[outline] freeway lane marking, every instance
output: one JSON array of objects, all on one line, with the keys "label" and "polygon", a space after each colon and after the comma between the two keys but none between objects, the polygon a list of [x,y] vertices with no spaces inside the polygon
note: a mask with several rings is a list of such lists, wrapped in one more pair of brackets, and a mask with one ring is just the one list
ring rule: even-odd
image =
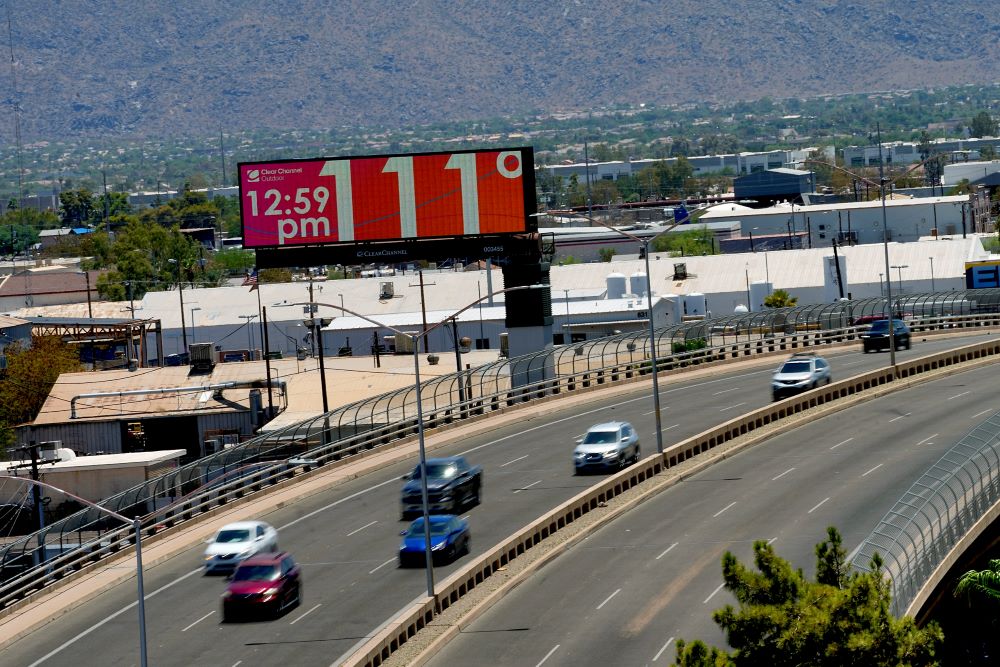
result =
[{"label": "freeway lane marking", "polygon": [[703,604],[707,604],[711,599],[713,597],[723,588],[725,584],[721,583],[703,602]]},{"label": "freeway lane marking", "polygon": [[[126,606],[78,634],[57,647],[28,666],[29,667],[36,667],[45,661],[54,656],[84,637],[126,612],[131,610],[137,606],[138,602],[133,602]],[[144,596],[145,601],[188,578],[194,575],[202,573],[202,567],[189,572],[186,574]]]},{"label": "freeway lane marking", "polygon": [[181,632],[185,632],[199,623],[215,613],[215,611],[213,610],[193,622],[181,630]]},{"label": "freeway lane marking", "polygon": [[770,545],[774,543],[778,538],[777,537],[773,537],[767,541],[767,544]]},{"label": "freeway lane marking", "polygon": [[737,404],[720,409],[720,411],[725,411],[739,407],[747,404],[747,402],[742,402]]},{"label": "freeway lane marking", "polygon": [[302,614],[294,620],[290,622],[290,625],[293,625],[304,618],[306,616],[314,611],[319,608],[323,604],[319,603],[307,611]]},{"label": "freeway lane marking", "polygon": [[656,662],[658,659],[670,645],[674,641],[674,637],[670,637],[667,641],[656,654],[651,661]]},{"label": "freeway lane marking", "polygon": [[515,494],[532,487],[540,483],[541,483],[542,480],[538,480],[530,484],[524,486],[513,491],[514,495]]},{"label": "freeway lane marking", "polygon": [[902,415],[900,415],[889,420],[889,423],[891,423],[909,416],[912,414],[910,413],[906,413]]},{"label": "freeway lane marking", "polygon": [[966,391],[950,397],[946,400],[952,400],[967,395],[971,393],[971,391]]},{"label": "freeway lane marking", "polygon": [[617,589],[611,594],[602,602],[595,608],[599,611],[603,606],[619,593],[621,589]]},{"label": "freeway lane marking", "polygon": [[772,478],[772,481],[775,481],[787,474],[795,470],[795,468],[794,467],[787,470]]},{"label": "freeway lane marking", "polygon": [[375,568],[369,571],[369,574],[373,574],[380,569],[385,566],[395,561],[396,559],[397,558],[392,558],[383,563]]},{"label": "freeway lane marking", "polygon": [[277,528],[279,532],[283,530],[315,516],[330,509],[350,500],[352,500],[362,495],[387,485],[396,483],[398,480],[393,478],[358,491],[345,497],[313,511],[299,518],[289,522]]},{"label": "freeway lane marking", "polygon": [[715,514],[713,515],[713,519],[717,517],[738,503],[734,501]]},{"label": "freeway lane marking", "polygon": [[827,497],[816,505],[811,509],[807,512],[810,513],[810,514],[831,499],[829,498],[831,497]]},{"label": "freeway lane marking", "polygon": [[499,467],[504,467],[514,463],[521,460],[528,458],[529,455],[524,455],[500,465]]},{"label": "freeway lane marking", "polygon": [[832,450],[837,448],[852,441],[855,438],[851,437],[829,448]]},{"label": "freeway lane marking", "polygon": [[241,663],[242,665],[242,660],[240,660],[235,663],[234,664],[232,667],[238,667]]},{"label": "freeway lane marking", "polygon": [[738,387],[734,387],[732,388],[713,393],[712,395],[715,396],[738,390],[741,389]]},{"label": "freeway lane marking", "polygon": [[679,426],[681,424],[675,424],[668,427],[662,429],[662,431],[665,431],[670,430]]},{"label": "freeway lane marking", "polygon": [[347,534],[348,537],[352,536],[357,533],[361,531],[378,523],[378,521],[374,520],[354,530]]},{"label": "freeway lane marking", "polygon": [[879,468],[883,466],[883,464],[878,464],[878,465],[868,470],[867,472],[863,473],[862,477],[866,476]]},{"label": "freeway lane marking", "polygon": [[536,667],[540,667],[544,663],[560,648],[560,644],[556,644],[536,665]]},{"label": "freeway lane marking", "polygon": [[936,433],[932,435],[917,443],[916,442],[916,446],[919,446],[926,443],[939,435],[940,434]]},{"label": "freeway lane marking", "polygon": [[982,415],[996,411],[993,409],[988,409],[980,412],[972,416],[971,418],[974,419]]},{"label": "freeway lane marking", "polygon": [[669,552],[679,544],[675,542],[675,543],[671,544],[669,547],[656,557],[657,561]]}]

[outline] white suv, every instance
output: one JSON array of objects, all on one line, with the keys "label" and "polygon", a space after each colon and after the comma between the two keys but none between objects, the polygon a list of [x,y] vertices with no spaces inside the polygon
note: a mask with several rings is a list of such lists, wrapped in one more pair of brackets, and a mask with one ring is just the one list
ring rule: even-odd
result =
[{"label": "white suv", "polygon": [[633,426],[629,422],[617,421],[598,424],[591,427],[583,437],[577,440],[577,445],[574,452],[574,466],[575,474],[591,470],[621,469],[640,460],[640,449],[639,438]]},{"label": "white suv", "polygon": [[773,374],[771,383],[773,400],[777,401],[787,397],[831,382],[831,373],[829,364],[825,359],[813,353],[796,353],[786,360],[782,366]]}]

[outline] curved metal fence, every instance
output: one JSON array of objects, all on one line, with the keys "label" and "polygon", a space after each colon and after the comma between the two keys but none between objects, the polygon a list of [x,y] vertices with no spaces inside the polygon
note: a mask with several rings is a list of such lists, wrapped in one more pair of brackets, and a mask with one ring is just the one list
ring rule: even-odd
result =
[{"label": "curved metal fence", "polygon": [[851,566],[858,571],[867,571],[873,555],[878,553],[884,561],[884,570],[892,584],[892,610],[895,615],[903,616],[932,574],[981,517],[1000,500],[1000,411],[974,428],[922,475],[882,519],[872,533],[861,545],[851,559]]},{"label": "curved metal fence", "polygon": [[[179,468],[100,502],[103,506],[125,516],[142,518],[143,529],[153,532],[170,527],[212,507],[296,475],[303,470],[417,434],[417,387],[409,387],[349,404],[322,415],[255,438]],[[641,332],[633,332],[559,347],[423,381],[419,389],[426,430],[462,419],[476,418],[521,403],[606,384],[629,381],[650,373],[649,336]],[[688,365],[711,363],[792,348],[839,343],[856,338],[861,326],[891,310],[884,297],[780,309],[684,322],[657,330],[654,337],[658,368],[664,373]],[[94,509],[85,509],[0,548],[0,608],[31,590],[122,547],[127,531]],[[1000,323],[1000,288],[902,296],[894,300],[892,311],[909,319],[914,331]]]}]

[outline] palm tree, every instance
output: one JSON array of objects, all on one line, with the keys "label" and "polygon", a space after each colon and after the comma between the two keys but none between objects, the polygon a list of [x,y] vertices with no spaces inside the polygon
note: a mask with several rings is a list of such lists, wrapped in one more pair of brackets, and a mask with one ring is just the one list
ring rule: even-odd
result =
[{"label": "palm tree", "polygon": [[797,297],[793,297],[786,290],[778,289],[772,292],[769,296],[765,298],[763,303],[765,307],[772,308],[779,308],[795,306],[797,302]]},{"label": "palm tree", "polygon": [[973,595],[1000,602],[1000,559],[991,559],[988,565],[988,569],[980,571],[972,570],[965,573],[959,580],[953,592],[956,597],[966,596],[971,601]]}]

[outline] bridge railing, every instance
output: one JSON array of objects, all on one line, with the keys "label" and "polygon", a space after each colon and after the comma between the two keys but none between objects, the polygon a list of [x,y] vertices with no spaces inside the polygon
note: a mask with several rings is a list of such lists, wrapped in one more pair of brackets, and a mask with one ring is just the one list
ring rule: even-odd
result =
[{"label": "bridge railing", "polygon": [[[414,436],[417,429],[417,387],[409,387],[357,402],[256,438],[186,465],[102,501],[101,505],[128,517],[141,517],[144,530],[153,532],[169,528],[194,516],[317,466],[334,463],[358,453]],[[866,326],[857,325],[890,310],[909,317],[915,330],[1000,325],[1000,290],[971,290],[928,295],[903,296],[889,308],[885,299],[867,299],[743,314],[679,324],[657,330],[654,339],[659,368],[666,371],[854,340]],[[650,373],[649,336],[634,332],[556,348],[427,380],[419,388],[427,430],[478,418],[528,402],[639,379]],[[0,608],[121,548],[120,529],[95,510],[83,510],[0,548]]]},{"label": "bridge railing", "polygon": [[884,516],[870,535],[853,554],[850,564],[855,570],[866,571],[874,554],[878,553],[884,562],[884,570],[892,584],[892,612],[898,616],[905,615],[932,575],[977,523],[1000,499],[1000,411],[975,427],[925,472],[907,491]]}]

